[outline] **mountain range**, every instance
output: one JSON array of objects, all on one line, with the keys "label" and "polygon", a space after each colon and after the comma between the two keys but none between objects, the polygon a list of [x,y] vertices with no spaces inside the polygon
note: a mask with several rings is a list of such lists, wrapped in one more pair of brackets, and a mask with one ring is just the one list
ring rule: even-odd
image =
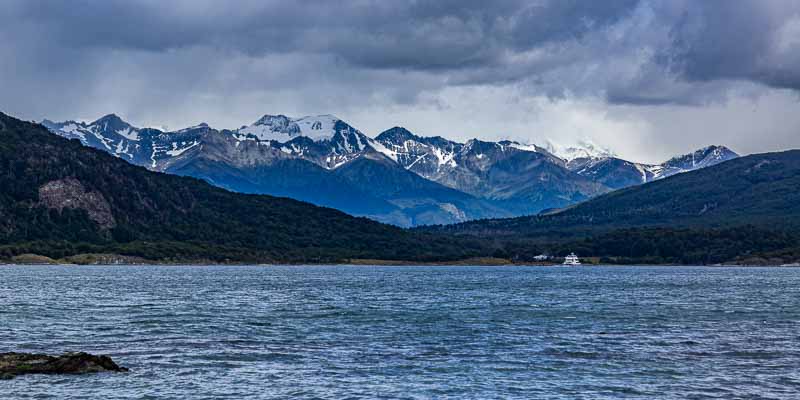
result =
[{"label": "mountain range", "polygon": [[[708,264],[723,262],[770,264],[795,263],[800,259],[800,198],[796,189],[800,184],[800,150],[752,155],[611,192],[572,206],[525,217],[480,220],[454,224],[403,229],[291,199],[230,192],[197,179],[150,171],[88,146],[56,136],[41,125],[20,121],[0,113],[0,234],[0,263],[26,253],[78,262],[129,256],[157,262],[345,262],[353,260],[457,261],[479,257],[490,260],[528,262],[541,254],[563,255],[573,251],[611,263],[659,263]],[[422,180],[409,182],[389,177],[403,185],[437,183],[397,165],[386,152],[397,151],[384,145],[386,151],[362,155],[334,168],[357,175],[368,188],[372,179],[383,182],[387,171],[405,171]],[[716,149],[707,149],[692,156],[675,159],[663,165],[677,170],[703,163]],[[376,170],[373,165],[383,165],[392,169]]]},{"label": "mountain range", "polygon": [[136,128],[112,113],[92,122],[41,122],[52,132],[69,139],[77,139],[84,145],[105,151],[129,162],[156,171],[199,178],[217,186],[236,192],[287,197],[337,209],[350,214],[400,226],[448,224],[478,219],[511,217],[536,214],[542,211],[566,207],[614,190],[657,180],[680,173],[706,167],[738,157],[736,153],[722,146],[712,146],[654,165],[626,161],[599,147],[591,144],[562,149],[550,144],[539,146],[510,141],[491,142],[474,139],[461,143],[440,137],[420,137],[401,127],[391,128],[372,139],[339,118],[329,115],[292,118],[282,115],[265,115],[253,123],[236,129],[214,129],[205,124],[168,132],[151,128]]},{"label": "mountain range", "polygon": [[[0,113],[0,211],[0,260],[29,253],[55,258],[94,253],[141,257],[148,260],[194,262],[336,262],[356,258],[403,260],[452,260],[480,254],[482,246],[480,242],[410,231],[291,199],[235,193],[215,187],[197,179],[153,172],[92,148],[53,135],[43,126],[18,120]],[[159,135],[154,131],[129,131],[122,129],[131,141],[136,134],[144,146],[149,135]]]}]

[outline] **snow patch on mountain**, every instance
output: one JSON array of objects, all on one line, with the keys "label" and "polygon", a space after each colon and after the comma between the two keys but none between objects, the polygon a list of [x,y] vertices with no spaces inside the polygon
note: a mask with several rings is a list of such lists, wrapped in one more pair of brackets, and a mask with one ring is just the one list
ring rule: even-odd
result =
[{"label": "snow patch on mountain", "polygon": [[651,171],[659,178],[667,177],[673,175],[715,165],[728,160],[739,157],[739,155],[726,147],[717,145],[711,145],[685,155],[675,157],[659,165],[655,166]]},{"label": "snow patch on mountain", "polygon": [[455,167],[457,166],[455,159],[455,153],[446,151],[446,150],[434,147],[432,149],[433,154],[437,157],[438,164],[441,168],[441,166]]},{"label": "snow patch on mountain", "polygon": [[[642,180],[641,182],[644,183],[648,182],[648,173],[647,175],[648,169],[644,165],[636,163],[632,163],[638,172],[641,174]],[[652,173],[652,169],[650,172]]]},{"label": "snow patch on mountain", "polygon": [[594,159],[612,157],[616,157],[615,153],[611,150],[602,146],[598,145],[589,139],[585,139],[578,141],[575,145],[567,146],[561,145],[550,140],[546,140],[545,149],[552,154],[568,162],[573,160],[585,158],[590,159]]},{"label": "snow patch on mountain", "polygon": [[[339,133],[346,138],[348,129],[340,129],[344,132],[337,132],[337,123],[341,119],[329,114],[314,116],[307,116],[299,118],[292,118],[282,115],[266,115],[250,125],[242,127],[235,131],[234,137],[240,140],[251,140],[255,138],[261,141],[275,141],[281,143],[285,143],[297,137],[306,137],[316,142],[323,141],[330,141]],[[339,144],[344,151],[352,152],[351,144],[346,141]]]},{"label": "snow patch on mountain", "polygon": [[253,140],[254,138],[261,141],[276,141],[281,143],[286,142],[300,135],[300,130],[296,123],[288,117],[281,115],[265,115],[251,125],[238,129],[234,137],[240,140]]},{"label": "snow patch on mountain", "polygon": [[368,138],[368,144],[374,149],[380,153],[384,154],[386,156],[396,162],[398,161],[398,152],[391,150],[385,146],[381,143],[373,139]]},{"label": "snow patch on mountain", "polygon": [[308,116],[300,118],[294,121],[300,129],[300,134],[303,136],[308,137],[315,141],[326,140],[330,140],[337,133],[335,129],[336,122],[341,120],[333,115],[320,115],[318,116]]},{"label": "snow patch on mountain", "polygon": [[139,139],[138,130],[130,126],[116,131],[117,134],[129,140],[135,141],[139,141]]},{"label": "snow patch on mountain", "polygon": [[[179,147],[178,143],[172,143],[172,149],[165,152],[167,154],[174,157],[174,156],[178,156],[182,154],[192,148],[200,144],[200,142],[198,141],[194,141],[193,143],[187,146],[180,148]],[[185,143],[181,143],[184,144],[185,146]]]},{"label": "snow patch on mountain", "polygon": [[79,130],[79,126],[74,122],[69,121],[71,122],[66,122],[65,125],[60,128],[60,130],[66,133],[74,133]]},{"label": "snow patch on mountain", "polygon": [[537,152],[538,152],[539,147],[535,145],[531,144],[525,144],[517,142],[510,142],[509,146],[516,149],[524,151]]},{"label": "snow patch on mountain", "polygon": [[86,142],[86,131],[85,127],[80,126],[76,123],[71,121],[67,121],[62,127],[56,128],[63,132],[65,137],[72,139],[79,139],[85,146]]}]

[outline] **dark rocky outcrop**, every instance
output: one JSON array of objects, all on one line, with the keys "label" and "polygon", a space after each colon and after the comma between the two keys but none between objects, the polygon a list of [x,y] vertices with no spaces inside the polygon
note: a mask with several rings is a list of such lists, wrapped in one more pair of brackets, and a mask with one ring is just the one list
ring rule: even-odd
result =
[{"label": "dark rocky outcrop", "polygon": [[66,353],[59,356],[52,356],[43,354],[17,353],[0,353],[0,379],[11,379],[17,376],[27,374],[81,374],[103,372],[125,372],[129,369],[118,366],[109,356],[98,356],[82,352]]}]

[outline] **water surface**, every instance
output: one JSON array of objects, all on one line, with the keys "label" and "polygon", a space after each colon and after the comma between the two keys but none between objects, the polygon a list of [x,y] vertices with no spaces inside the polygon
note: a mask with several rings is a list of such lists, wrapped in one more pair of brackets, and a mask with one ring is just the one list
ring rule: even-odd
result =
[{"label": "water surface", "polygon": [[48,352],[84,351],[111,355],[119,364],[131,368],[131,373],[76,376],[27,376],[0,382],[1,398],[147,398],[238,399],[242,398],[395,399],[527,399],[531,398],[584,399],[656,398],[663,399],[792,399],[800,397],[800,269],[667,267],[421,267],[317,266],[305,267],[221,266],[0,266],[0,351]]}]

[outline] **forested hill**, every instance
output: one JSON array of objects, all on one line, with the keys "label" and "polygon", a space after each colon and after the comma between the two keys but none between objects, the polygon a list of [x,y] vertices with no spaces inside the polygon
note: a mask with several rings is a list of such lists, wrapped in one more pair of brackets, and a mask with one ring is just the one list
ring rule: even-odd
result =
[{"label": "forested hill", "polygon": [[800,149],[782,152],[759,154],[738,158],[710,167],[677,175],[647,184],[616,191],[549,215],[477,221],[431,229],[442,231],[461,233],[491,233],[504,235],[529,236],[609,231],[613,229],[634,227],[719,228],[747,225],[776,230],[798,231],[800,223]]},{"label": "forested hill", "polygon": [[261,195],[236,194],[212,186],[200,180],[157,173],[130,164],[107,153],[82,146],[78,141],[60,138],[39,125],[18,120],[0,112],[0,259],[23,253],[35,253],[53,257],[60,257],[82,253],[113,253],[159,260],[197,260],[263,262],[321,262],[360,258],[433,261],[458,259],[476,255],[480,252],[478,244],[431,234],[411,232],[298,201]]}]

